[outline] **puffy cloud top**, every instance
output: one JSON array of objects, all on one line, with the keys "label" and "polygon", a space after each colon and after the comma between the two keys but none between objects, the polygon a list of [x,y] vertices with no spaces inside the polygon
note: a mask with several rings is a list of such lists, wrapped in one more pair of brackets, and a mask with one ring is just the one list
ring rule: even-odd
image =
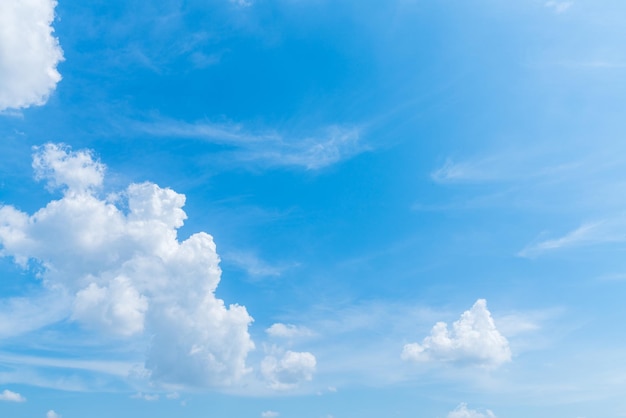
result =
[{"label": "puffy cloud top", "polygon": [[496,366],[511,360],[511,353],[507,339],[498,331],[488,309],[484,299],[479,299],[470,310],[464,312],[459,319],[453,323],[451,331],[445,322],[439,322],[432,328],[431,335],[425,338],[421,344],[415,343],[405,344],[402,354],[403,360],[418,361],[438,361],[476,364],[486,366]]},{"label": "puffy cloud top", "polygon": [[261,365],[261,371],[263,375],[268,381],[270,387],[278,390],[289,389],[295,387],[301,382],[311,380],[316,367],[316,359],[314,355],[308,352],[300,352],[286,351],[280,359],[272,355],[265,357]]},{"label": "puffy cloud top", "polygon": [[468,409],[467,404],[462,403],[447,415],[447,418],[496,418],[492,411],[486,410],[484,414],[476,410]]},{"label": "puffy cloud top", "polygon": [[48,97],[62,78],[56,67],[64,57],[58,41],[53,35],[53,29],[51,25],[54,19],[54,10],[57,4],[56,0],[1,0],[0,5],[0,111],[10,108],[23,108],[33,105],[40,105],[45,103]]},{"label": "puffy cloud top", "polygon": [[52,189],[63,188],[68,192],[77,193],[89,191],[102,185],[105,168],[103,164],[95,160],[91,152],[87,151],[72,152],[67,145],[59,144],[47,144],[42,147],[37,147],[33,159],[33,167],[37,179],[47,181],[48,187]]},{"label": "puffy cloud top", "polygon": [[26,400],[27,399],[20,394],[6,389],[4,391],[0,393],[0,401],[15,402],[25,402]]},{"label": "puffy cloud top", "polygon": [[69,294],[71,318],[91,330],[120,338],[152,338],[145,365],[154,381],[197,386],[218,386],[233,383],[249,371],[246,362],[247,354],[255,347],[247,330],[253,319],[242,305],[227,305],[214,295],[221,275],[216,247],[211,236],[201,231],[180,242],[177,237],[177,229],[182,226],[186,216],[182,208],[185,202],[185,196],[152,183],[130,184],[113,202],[99,197],[96,192],[103,180],[105,169],[88,151],[73,152],[66,146],[49,144],[36,150],[33,165],[38,177],[47,181],[51,187],[62,187],[66,191],[61,199],[52,201],[31,216],[11,206],[0,206],[0,255],[11,256],[25,267],[31,259],[43,266],[42,278],[46,287]]}]

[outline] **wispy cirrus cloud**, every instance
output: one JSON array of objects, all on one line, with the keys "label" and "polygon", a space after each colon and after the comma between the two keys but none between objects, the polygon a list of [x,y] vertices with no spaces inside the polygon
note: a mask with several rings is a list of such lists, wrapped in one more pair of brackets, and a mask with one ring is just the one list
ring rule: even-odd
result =
[{"label": "wispy cirrus cloud", "polygon": [[626,217],[622,216],[615,217],[594,222],[585,223],[573,230],[560,237],[540,240],[537,242],[531,243],[516,254],[521,257],[532,258],[554,251],[577,248],[626,242]]},{"label": "wispy cirrus cloud", "polygon": [[259,132],[252,132],[237,124],[219,124],[205,121],[192,123],[172,120],[161,120],[154,122],[141,122],[133,124],[136,130],[155,137],[165,137],[173,139],[199,140],[224,147],[223,151],[240,163],[251,163],[263,166],[278,167],[300,167],[309,170],[317,170],[340,162],[370,149],[363,141],[361,128],[353,126],[333,125],[325,127],[315,134],[307,135],[287,135],[271,131]]},{"label": "wispy cirrus cloud", "polygon": [[286,270],[298,264],[272,264],[267,262],[251,251],[232,251],[224,254],[223,259],[225,263],[230,264],[245,271],[251,278],[278,277]]},{"label": "wispy cirrus cloud", "polygon": [[545,7],[552,9],[555,13],[559,14],[567,12],[572,6],[574,2],[568,1],[560,1],[550,0],[545,3]]}]

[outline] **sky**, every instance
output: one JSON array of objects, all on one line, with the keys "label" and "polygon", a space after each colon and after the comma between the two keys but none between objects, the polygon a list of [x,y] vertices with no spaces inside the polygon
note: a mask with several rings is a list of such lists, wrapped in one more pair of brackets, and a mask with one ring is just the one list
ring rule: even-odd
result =
[{"label": "sky", "polygon": [[626,417],[626,303],[626,155],[624,103],[626,92],[626,4],[620,0],[385,0],[164,0],[155,3],[136,0],[3,0],[0,4],[0,416],[11,418],[187,417],[192,418],[599,418]]}]

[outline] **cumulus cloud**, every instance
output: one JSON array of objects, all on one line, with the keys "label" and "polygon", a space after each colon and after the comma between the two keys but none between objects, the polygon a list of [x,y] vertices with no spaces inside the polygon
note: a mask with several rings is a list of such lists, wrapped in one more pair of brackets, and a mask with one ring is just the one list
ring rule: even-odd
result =
[{"label": "cumulus cloud", "polygon": [[299,352],[287,351],[279,358],[273,355],[266,356],[261,364],[261,372],[271,388],[279,390],[290,389],[296,387],[302,382],[311,380],[316,367],[316,359],[314,355],[308,352]]},{"label": "cumulus cloud", "polygon": [[15,402],[25,402],[26,400],[27,399],[20,394],[6,389],[4,391],[0,393],[0,401]]},{"label": "cumulus cloud", "polygon": [[57,0],[2,0],[0,4],[0,111],[10,108],[23,108],[33,105],[43,105],[62,77],[56,69],[58,64],[63,58],[63,54],[58,41],[53,35],[52,23],[54,19],[54,10],[57,4]]},{"label": "cumulus cloud", "polygon": [[264,418],[274,418],[279,416],[280,415],[279,413],[274,411],[269,410],[261,413],[261,417]]},{"label": "cumulus cloud", "polygon": [[511,360],[511,353],[507,339],[498,331],[487,307],[485,299],[479,299],[470,310],[464,312],[459,320],[454,322],[451,331],[445,322],[439,322],[432,328],[431,335],[425,338],[422,343],[411,343],[405,345],[402,354],[402,359],[409,361],[423,362],[436,361],[473,364],[485,366],[496,366]]},{"label": "cumulus cloud", "polygon": [[462,403],[456,407],[454,410],[448,413],[447,418],[496,418],[492,411],[486,410],[484,414],[475,410],[468,409],[467,405],[466,403]]},{"label": "cumulus cloud", "polygon": [[249,371],[246,362],[247,354],[255,347],[247,330],[253,320],[244,307],[236,304],[228,305],[214,295],[221,278],[220,262],[212,236],[203,232],[195,233],[181,243],[176,236],[186,217],[184,210],[185,196],[152,183],[132,184],[113,198],[100,198],[98,192],[104,178],[105,167],[86,151],[73,151],[66,146],[49,144],[36,149],[33,164],[37,177],[49,186],[63,190],[62,198],[52,201],[31,215],[20,211],[12,206],[0,206],[0,255],[9,256],[25,268],[37,263],[45,290],[66,293],[71,319],[94,331],[119,338],[151,338],[145,366],[154,381],[158,382],[206,387],[232,384]]},{"label": "cumulus cloud", "polygon": [[46,414],[46,418],[61,418],[61,415],[60,415],[53,410],[49,410]]},{"label": "cumulus cloud", "polygon": [[103,183],[105,168],[103,164],[95,160],[92,152],[85,150],[73,152],[66,145],[60,144],[47,144],[42,147],[35,148],[36,152],[34,156],[32,165],[35,172],[35,178],[39,180],[45,180],[50,190],[61,188],[68,192],[80,193],[100,187]]}]

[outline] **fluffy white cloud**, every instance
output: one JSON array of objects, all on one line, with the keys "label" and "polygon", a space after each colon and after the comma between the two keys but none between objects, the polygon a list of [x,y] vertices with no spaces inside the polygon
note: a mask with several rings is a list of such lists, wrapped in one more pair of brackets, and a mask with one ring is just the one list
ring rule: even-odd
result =
[{"label": "fluffy white cloud", "polygon": [[453,323],[452,330],[448,330],[448,325],[443,322],[439,322],[432,328],[431,335],[425,338],[421,344],[415,343],[405,344],[402,354],[402,359],[412,361],[436,361],[466,363],[488,366],[496,366],[511,360],[511,353],[507,339],[498,331],[487,307],[485,299],[479,299],[470,310],[464,312],[459,320]]},{"label": "fluffy white cloud", "polygon": [[185,202],[185,196],[152,183],[132,184],[113,198],[100,199],[97,192],[103,180],[104,168],[88,151],[72,152],[67,146],[47,145],[36,150],[33,165],[39,178],[64,192],[62,198],[52,201],[32,215],[24,213],[11,206],[0,206],[0,255],[10,256],[26,268],[30,259],[40,264],[44,286],[51,291],[67,293],[72,319],[95,331],[126,338],[151,336],[151,344],[146,361],[146,367],[154,381],[197,386],[218,386],[232,383],[248,372],[246,361],[248,352],[255,347],[247,330],[252,320],[244,306],[226,304],[214,295],[221,275],[216,247],[211,236],[201,231],[180,242],[177,238],[177,229],[183,225],[186,215],[182,208]]},{"label": "fluffy white cloud", "polygon": [[266,356],[261,364],[261,371],[263,375],[267,380],[270,387],[277,390],[290,389],[295,387],[302,382],[311,380],[316,367],[316,359],[314,355],[308,352],[299,352],[287,351],[280,359],[272,355]]},{"label": "fluffy white cloud", "polygon": [[6,389],[1,393],[0,394],[0,401],[15,402],[25,402],[26,400],[27,399],[20,394]]},{"label": "fluffy white cloud", "polygon": [[461,403],[459,406],[449,413],[448,412],[447,418],[496,418],[492,411],[488,410],[483,414],[475,410],[468,409],[466,403]]},{"label": "fluffy white cloud", "polygon": [[264,418],[274,418],[279,416],[280,415],[278,412],[272,411],[265,411],[261,413],[261,417]]},{"label": "fluffy white cloud", "polygon": [[61,78],[57,68],[58,63],[63,59],[63,54],[58,41],[53,35],[53,29],[51,25],[54,19],[54,10],[57,4],[56,0],[1,0],[0,5],[0,111],[9,108],[21,108],[45,103],[49,95],[54,89]]},{"label": "fluffy white cloud", "polygon": [[271,337],[291,339],[291,338],[312,336],[312,331],[304,327],[300,327],[290,324],[276,323],[271,326],[264,331]]},{"label": "fluffy white cloud", "polygon": [[53,410],[49,410],[46,414],[46,418],[61,418],[61,415],[60,415]]},{"label": "fluffy white cloud", "polygon": [[104,178],[105,168],[103,164],[95,160],[92,153],[86,150],[76,152],[72,152],[68,147],[62,144],[49,144],[36,148],[36,152],[33,159],[33,167],[36,179],[41,180],[46,180],[50,189],[62,188],[68,192],[75,192],[79,193],[94,189],[101,186]]}]

